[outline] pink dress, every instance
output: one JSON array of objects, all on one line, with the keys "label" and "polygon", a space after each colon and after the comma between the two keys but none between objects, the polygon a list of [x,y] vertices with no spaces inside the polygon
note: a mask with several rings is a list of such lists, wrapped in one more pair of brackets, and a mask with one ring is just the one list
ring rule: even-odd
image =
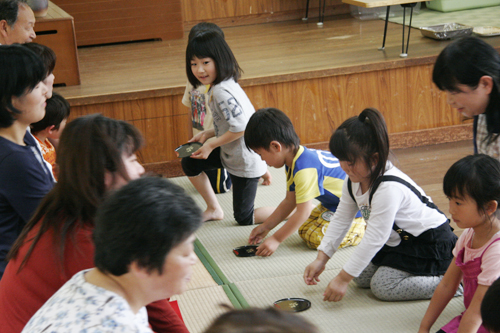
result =
[{"label": "pink dress", "polygon": [[[465,247],[461,249],[456,258],[455,264],[462,270],[463,274],[464,303],[466,310],[470,304],[478,286],[478,275],[482,272],[481,268],[482,258],[484,254],[492,244],[500,240],[500,237],[491,242],[482,253],[480,256],[467,262],[464,262],[464,257]],[[441,328],[445,333],[453,333],[457,332],[463,315],[465,311],[458,316],[452,319],[448,324]],[[476,332],[481,333],[490,333],[485,327],[481,325]]]}]

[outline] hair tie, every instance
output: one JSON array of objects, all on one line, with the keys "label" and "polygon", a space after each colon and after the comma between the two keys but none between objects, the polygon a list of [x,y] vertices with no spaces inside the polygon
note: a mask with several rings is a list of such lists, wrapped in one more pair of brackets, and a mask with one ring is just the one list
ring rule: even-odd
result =
[{"label": "hair tie", "polygon": [[358,119],[361,123],[370,124],[371,124],[371,120],[369,119],[365,113],[366,112],[362,112],[358,117]]}]

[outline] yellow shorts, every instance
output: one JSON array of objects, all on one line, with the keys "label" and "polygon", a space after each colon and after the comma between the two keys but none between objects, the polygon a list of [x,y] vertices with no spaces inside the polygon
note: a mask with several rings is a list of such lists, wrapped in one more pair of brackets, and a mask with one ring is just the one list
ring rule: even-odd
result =
[{"label": "yellow shorts", "polygon": [[[313,209],[308,219],[299,229],[299,235],[306,243],[310,248],[315,249],[319,246],[325,234],[329,224],[335,213],[326,208],[321,204],[320,204]],[[358,245],[364,235],[366,227],[366,223],[362,217],[354,219],[348,232],[340,244],[339,248]]]}]

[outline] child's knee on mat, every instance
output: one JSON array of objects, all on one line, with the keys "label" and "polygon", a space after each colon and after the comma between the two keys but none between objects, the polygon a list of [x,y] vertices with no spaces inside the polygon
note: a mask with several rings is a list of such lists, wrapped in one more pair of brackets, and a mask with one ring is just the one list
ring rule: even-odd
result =
[{"label": "child's knee on mat", "polygon": [[358,286],[357,287],[365,289],[370,288],[370,283],[371,279],[367,278],[365,278],[357,277],[353,279],[354,283]]},{"label": "child's knee on mat", "polygon": [[384,266],[381,266],[374,275],[371,282],[371,292],[379,299],[385,301],[404,301],[413,300],[430,299],[443,276],[428,276],[416,275],[393,268]]},{"label": "child's knee on mat", "polygon": [[388,267],[382,266],[377,269],[371,280],[370,285],[371,290],[375,297],[383,301],[395,301],[401,299],[399,294],[398,287],[404,279],[411,275],[411,274],[398,270]]},{"label": "child's knee on mat", "polygon": [[253,225],[254,223],[254,216],[253,211],[251,214],[245,213],[241,213],[234,212],[234,217],[236,221],[239,225]]},{"label": "child's knee on mat", "polygon": [[378,268],[378,266],[376,266],[372,263],[370,263],[361,273],[359,276],[354,278],[353,280],[359,288],[370,288],[371,280]]}]

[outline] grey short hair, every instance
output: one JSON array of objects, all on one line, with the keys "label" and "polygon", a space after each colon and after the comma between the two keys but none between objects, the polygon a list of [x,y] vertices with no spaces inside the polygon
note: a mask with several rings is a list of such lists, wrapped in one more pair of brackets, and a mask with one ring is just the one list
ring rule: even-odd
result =
[{"label": "grey short hair", "polygon": [[13,26],[16,22],[18,17],[19,7],[23,4],[27,6],[28,6],[27,0],[0,0],[0,20],[5,20],[9,26]]}]

